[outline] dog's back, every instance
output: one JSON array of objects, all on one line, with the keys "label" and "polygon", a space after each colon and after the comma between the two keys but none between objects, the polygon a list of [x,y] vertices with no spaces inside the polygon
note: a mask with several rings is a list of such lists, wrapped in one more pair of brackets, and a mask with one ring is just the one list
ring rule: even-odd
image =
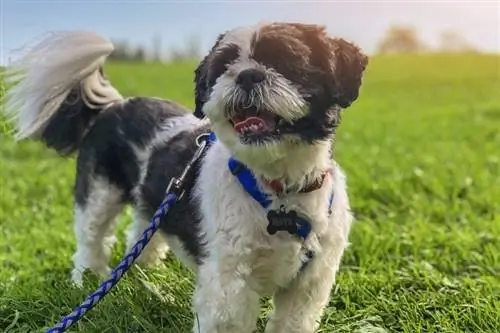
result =
[{"label": "dog's back", "polygon": [[[191,118],[189,111],[169,101],[143,97],[135,97],[112,104],[95,116],[91,125],[87,127],[85,134],[78,143],[77,169],[75,195],[76,202],[81,205],[85,205],[88,195],[88,187],[92,179],[101,177],[120,188],[123,193],[123,199],[130,203],[132,197],[132,191],[137,185],[141,176],[140,172],[147,162],[151,149],[158,144],[158,136],[170,136],[175,130],[174,126],[168,126],[174,119],[186,119]],[[45,136],[54,139],[61,130],[70,127],[56,126],[58,122],[64,125],[65,117],[62,112],[57,112],[45,131]],[[193,124],[198,121],[193,120]]]}]

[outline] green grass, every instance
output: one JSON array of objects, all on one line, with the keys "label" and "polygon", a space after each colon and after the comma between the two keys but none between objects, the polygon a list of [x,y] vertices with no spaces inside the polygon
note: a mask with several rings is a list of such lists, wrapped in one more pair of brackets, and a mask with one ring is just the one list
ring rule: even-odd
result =
[{"label": "green grass", "polygon": [[[466,55],[435,55],[372,58],[359,101],[346,111],[338,134],[336,158],[347,172],[351,200],[357,219],[351,235],[352,244],[345,255],[335,288],[322,322],[322,332],[500,332],[500,58],[496,56]],[[15,142],[5,133],[0,142],[0,224],[0,329],[18,333],[41,332],[82,301],[99,283],[92,277],[84,290],[73,289],[68,281],[75,241],[72,232],[72,187],[74,176],[74,159],[65,160],[34,142]],[[74,328],[74,332],[189,332],[191,327],[190,299],[193,291],[193,276],[171,257],[164,268],[142,271],[136,268],[121,281],[115,290]],[[172,98],[192,108],[192,71],[195,65],[143,65],[109,64],[107,71],[116,86],[126,95],[151,95]],[[123,222],[119,242],[112,264],[119,262],[123,253]],[[263,318],[268,310],[268,302],[263,302]],[[131,221],[127,213],[121,222]]]}]

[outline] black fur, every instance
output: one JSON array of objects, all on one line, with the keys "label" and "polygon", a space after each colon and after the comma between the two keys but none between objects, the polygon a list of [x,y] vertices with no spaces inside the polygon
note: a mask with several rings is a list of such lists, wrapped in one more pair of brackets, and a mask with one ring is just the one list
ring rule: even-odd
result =
[{"label": "black fur", "polygon": [[335,50],[337,63],[337,68],[334,74],[335,75],[338,91],[338,97],[337,102],[343,109],[348,107],[359,97],[359,91],[362,81],[362,77],[368,63],[368,58],[366,55],[362,54],[359,48],[353,44],[343,39],[330,39],[330,43]]},{"label": "black fur", "polygon": [[93,120],[99,113],[101,109],[91,109],[84,103],[81,95],[81,91],[78,87],[72,89],[67,97],[63,102],[56,113],[50,118],[47,125],[41,133],[41,139],[48,147],[53,149],[63,156],[69,155],[75,152],[78,148],[81,139]]},{"label": "black fur", "polygon": [[132,200],[130,192],[136,185],[139,179],[139,171],[140,167],[131,144],[140,149],[145,147],[152,139],[155,134],[160,128],[160,124],[167,118],[184,115],[191,112],[169,101],[146,98],[132,98],[125,102],[116,103],[96,116],[93,124],[80,144],[77,160],[77,172],[75,188],[75,199],[79,205],[84,206],[88,195],[88,184],[95,175],[104,177],[112,184],[123,190],[124,200],[128,201]]},{"label": "black fur", "polygon": [[[150,220],[164,198],[166,189],[171,178],[179,176],[197,148],[195,140],[198,133],[208,132],[209,128],[205,126],[194,133],[190,132],[180,133],[169,141],[160,143],[155,147],[151,148],[152,141],[160,131],[165,130],[162,126],[169,118],[184,116],[190,117],[191,110],[169,101],[152,98],[138,97],[116,102],[105,109],[91,109],[83,101],[80,86],[76,86],[48,122],[41,135],[41,141],[64,156],[78,151],[74,192],[75,203],[82,209],[86,209],[89,203],[89,198],[95,195],[92,191],[93,183],[98,184],[102,187],[108,184],[119,190],[122,195],[120,204],[132,204],[144,219]],[[199,263],[203,255],[203,245],[198,226],[200,221],[197,203],[190,197],[200,163],[196,163],[191,174],[186,179],[186,196],[173,207],[166,220],[161,222],[161,231],[176,236],[183,242],[186,249]],[[147,162],[148,167],[144,185],[140,186],[141,163]],[[153,150],[148,161],[139,160],[138,153],[147,153],[146,148]]]},{"label": "black fur", "polygon": [[203,106],[207,100],[211,87],[215,84],[215,80],[224,73],[226,65],[232,59],[236,58],[234,50],[228,53],[230,56],[227,63],[219,62],[219,65],[215,65],[210,79],[211,83],[209,86],[209,68],[211,64],[210,58],[214,56],[214,52],[225,35],[224,33],[219,35],[210,52],[204,58],[195,70],[195,75],[194,79],[195,87],[195,109],[193,114],[200,119],[204,117],[204,114],[202,110]]},{"label": "black fur", "polygon": [[[141,208],[144,216],[152,216],[163,200],[167,186],[172,177],[178,177],[197,150],[196,137],[202,133],[206,133],[210,130],[208,126],[204,126],[194,131],[179,133],[165,144],[155,148],[150,159],[146,177],[140,189],[140,196],[143,201]],[[192,196],[191,192],[200,167],[200,160],[198,160],[193,167],[192,171],[186,179],[185,185],[187,190],[185,196],[170,209],[167,219],[163,220],[160,227],[165,233],[178,236],[184,247],[199,263],[205,254],[203,250],[203,238],[199,231],[200,216],[199,215],[198,204]]]}]

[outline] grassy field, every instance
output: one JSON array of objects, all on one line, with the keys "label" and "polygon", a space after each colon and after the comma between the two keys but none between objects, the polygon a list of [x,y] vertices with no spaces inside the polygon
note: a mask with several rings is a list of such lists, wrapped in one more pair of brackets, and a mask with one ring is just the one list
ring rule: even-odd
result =
[{"label": "grassy field", "polygon": [[[352,231],[351,246],[345,255],[335,290],[322,322],[322,332],[500,332],[500,57],[469,55],[434,55],[372,58],[359,101],[344,114],[337,140],[336,158],[347,173],[352,203],[357,219]],[[43,331],[78,304],[98,285],[98,280],[91,277],[84,291],[72,288],[68,281],[75,241],[72,232],[72,187],[74,176],[74,159],[64,160],[35,142],[14,143],[4,129],[0,143],[0,331],[22,333]],[[111,294],[74,328],[74,332],[98,333],[111,332],[189,332],[191,327],[190,299],[193,291],[192,275],[173,258],[169,258],[165,267],[146,271],[134,268]],[[172,98],[192,108],[192,65],[139,65],[109,64],[107,70],[115,85],[126,95],[151,95]],[[112,262],[117,264],[123,253],[123,233],[120,240]],[[127,214],[122,217],[121,233],[131,217]],[[263,301],[262,319],[269,310],[269,302]]]}]

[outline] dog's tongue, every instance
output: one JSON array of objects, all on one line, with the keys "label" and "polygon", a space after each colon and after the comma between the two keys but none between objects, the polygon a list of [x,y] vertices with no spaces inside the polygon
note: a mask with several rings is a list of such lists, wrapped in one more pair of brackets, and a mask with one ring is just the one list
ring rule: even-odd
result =
[{"label": "dog's tongue", "polygon": [[259,117],[253,116],[237,122],[234,126],[235,130],[240,133],[249,132],[247,131],[254,132],[261,132],[267,130],[267,126],[265,121],[261,118]]}]

